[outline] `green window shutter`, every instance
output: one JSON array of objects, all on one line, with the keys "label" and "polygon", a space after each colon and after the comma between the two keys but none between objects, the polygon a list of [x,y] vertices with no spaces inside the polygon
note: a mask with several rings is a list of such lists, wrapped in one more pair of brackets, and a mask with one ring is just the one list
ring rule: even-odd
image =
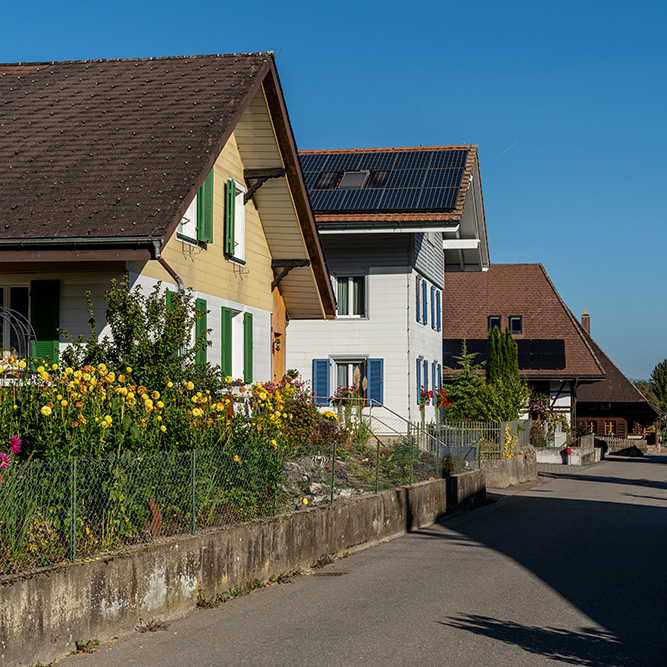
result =
[{"label": "green window shutter", "polygon": [[31,284],[31,322],[35,332],[37,341],[34,349],[37,357],[57,361],[58,357],[59,339],[58,329],[60,325],[60,280],[33,280]]},{"label": "green window shutter", "polygon": [[[172,312],[175,310],[177,301],[177,293],[170,290],[166,290],[166,307],[168,312]],[[172,356],[176,357],[179,356],[179,350],[177,349],[172,352]]]},{"label": "green window shutter", "polygon": [[213,239],[213,182],[214,172],[213,168],[206,178],[198,193],[197,200],[197,236],[199,241],[210,243]]},{"label": "green window shutter", "polygon": [[236,187],[234,180],[229,178],[225,185],[225,217],[224,232],[225,236],[224,241],[224,252],[226,255],[233,256],[235,251],[235,209]]},{"label": "green window shutter", "polygon": [[253,315],[250,313],[244,313],[244,382],[249,383],[253,381]]},{"label": "green window shutter", "polygon": [[166,306],[168,311],[171,312],[175,309],[175,305],[176,293],[167,289],[166,294]]},{"label": "green window shutter", "polygon": [[221,369],[224,376],[232,376],[232,309],[225,307],[221,308],[222,321],[221,332],[222,336],[221,355]]},{"label": "green window shutter", "polygon": [[[195,330],[196,340],[204,339],[206,342],[207,332],[207,305],[204,299],[197,298],[195,306],[196,310],[200,315],[197,320]],[[207,360],[207,346],[205,345],[202,349],[198,349],[196,353],[196,364],[205,364]]]}]

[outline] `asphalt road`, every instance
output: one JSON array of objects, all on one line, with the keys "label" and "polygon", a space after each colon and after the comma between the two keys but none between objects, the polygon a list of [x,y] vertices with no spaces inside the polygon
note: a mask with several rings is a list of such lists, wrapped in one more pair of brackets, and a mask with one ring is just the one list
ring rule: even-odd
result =
[{"label": "asphalt road", "polygon": [[613,459],[527,488],[511,489],[488,506],[447,519],[429,528],[359,552],[311,574],[294,578],[289,584],[270,586],[212,609],[194,612],[160,632],[139,634],[101,647],[97,652],[59,660],[60,667],[253,665],[287,665],[317,667],[348,665],[534,666],[560,664],[611,667],[667,665],[667,587],[663,566],[667,541],[667,455],[636,459]]}]

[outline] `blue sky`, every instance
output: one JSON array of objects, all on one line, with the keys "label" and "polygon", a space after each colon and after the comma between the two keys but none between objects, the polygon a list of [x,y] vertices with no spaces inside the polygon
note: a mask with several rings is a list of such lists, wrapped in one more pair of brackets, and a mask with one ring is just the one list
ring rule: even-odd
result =
[{"label": "blue sky", "polygon": [[665,119],[667,3],[564,0],[556,3],[479,1],[474,3],[449,2],[289,2],[215,3],[204,0],[190,6],[174,2],[62,2],[15,4],[3,7],[3,38],[0,44],[0,62],[137,57],[274,50],[298,146],[303,149],[478,143],[491,259],[497,263],[541,262],[575,316],[589,308],[593,336],[627,375],[644,379],[667,354],[664,335],[667,319],[661,280],[667,215],[663,206],[667,136]]}]

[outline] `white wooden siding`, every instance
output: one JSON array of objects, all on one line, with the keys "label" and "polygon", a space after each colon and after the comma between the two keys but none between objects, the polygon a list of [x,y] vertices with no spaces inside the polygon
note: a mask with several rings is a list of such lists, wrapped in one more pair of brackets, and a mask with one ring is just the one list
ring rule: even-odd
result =
[{"label": "white wooden siding", "polygon": [[[222,348],[221,327],[222,314],[221,307],[227,307],[240,314],[233,318],[233,378],[243,378],[243,322],[242,313],[247,312],[253,314],[253,381],[265,382],[271,380],[271,312],[241,304],[198,291],[193,291],[193,296],[205,300],[209,312],[207,316],[207,328],[211,330],[208,337],[211,344],[207,350],[207,361],[214,366],[221,366]],[[141,285],[144,292],[150,292],[158,281],[143,275],[130,274],[133,285]],[[162,287],[176,292],[176,285],[163,281]]]}]

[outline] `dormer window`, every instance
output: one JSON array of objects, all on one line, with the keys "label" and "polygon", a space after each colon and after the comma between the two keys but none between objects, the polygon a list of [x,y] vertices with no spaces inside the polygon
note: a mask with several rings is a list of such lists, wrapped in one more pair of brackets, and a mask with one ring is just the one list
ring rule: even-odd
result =
[{"label": "dormer window", "polygon": [[522,316],[509,316],[509,329],[512,334],[522,334],[523,332],[522,320]]},{"label": "dormer window", "polygon": [[338,189],[359,189],[363,188],[370,175],[370,170],[363,170],[359,171],[345,171],[338,185]]}]

